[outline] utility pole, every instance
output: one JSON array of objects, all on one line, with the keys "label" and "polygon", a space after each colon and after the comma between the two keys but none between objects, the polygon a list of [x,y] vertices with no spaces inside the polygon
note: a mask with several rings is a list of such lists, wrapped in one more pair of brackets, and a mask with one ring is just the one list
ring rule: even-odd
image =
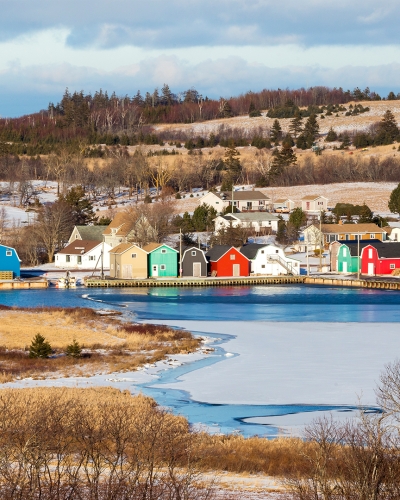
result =
[{"label": "utility pole", "polygon": [[232,202],[231,200],[232,206],[231,212],[233,215],[234,210],[233,209],[233,205],[234,193],[233,195],[234,191],[234,186],[232,183]]},{"label": "utility pole", "polygon": [[103,263],[104,247],[104,239],[102,243],[101,260],[101,279],[104,280],[104,267]]},{"label": "utility pole", "polygon": [[322,272],[322,250],[324,242],[323,240],[322,227],[322,209],[320,212],[320,234],[320,245],[319,258],[320,262],[319,271]]},{"label": "utility pole", "polygon": [[358,281],[360,278],[360,267],[361,263],[360,254],[360,233],[358,233],[357,238],[357,246],[358,266],[358,270],[357,275]]},{"label": "utility pole", "polygon": [[182,230],[180,227],[180,248],[179,269],[179,273],[181,279],[182,277]]}]

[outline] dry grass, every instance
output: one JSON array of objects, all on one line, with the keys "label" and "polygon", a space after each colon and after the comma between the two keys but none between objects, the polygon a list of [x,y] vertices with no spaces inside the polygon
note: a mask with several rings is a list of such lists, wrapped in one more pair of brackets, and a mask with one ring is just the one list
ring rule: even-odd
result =
[{"label": "dry grass", "polygon": [[[154,363],[175,354],[192,352],[198,348],[201,341],[192,337],[190,333],[180,330],[176,330],[163,326],[126,324],[114,317],[98,315],[94,310],[77,308],[65,309],[56,308],[36,309],[20,309],[0,307],[0,384],[19,378],[31,377],[38,378],[53,376],[70,376],[77,375],[88,376],[94,373],[105,373],[134,370],[146,363]],[[28,355],[28,347],[37,332],[45,337],[54,350],[54,355],[48,359],[30,359]],[[75,339],[83,349],[83,356],[77,360],[63,355],[65,348]]]}]

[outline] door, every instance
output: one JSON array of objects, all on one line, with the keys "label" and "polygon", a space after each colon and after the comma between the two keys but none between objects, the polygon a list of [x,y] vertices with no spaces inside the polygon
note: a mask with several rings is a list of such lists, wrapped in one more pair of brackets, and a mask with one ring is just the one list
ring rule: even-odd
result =
[{"label": "door", "polygon": [[132,265],[123,265],[122,268],[122,278],[125,279],[131,279],[132,277]]},{"label": "door", "polygon": [[374,263],[368,263],[368,274],[369,276],[373,276],[375,274],[374,269]]},{"label": "door", "polygon": [[240,264],[233,264],[233,277],[239,277],[240,275]]},{"label": "door", "polygon": [[347,273],[348,271],[348,269],[347,262],[343,262],[343,273]]},{"label": "door", "polygon": [[193,277],[200,277],[201,275],[201,263],[195,262],[193,264]]},{"label": "door", "polygon": [[152,276],[157,277],[158,277],[158,265],[152,265]]}]

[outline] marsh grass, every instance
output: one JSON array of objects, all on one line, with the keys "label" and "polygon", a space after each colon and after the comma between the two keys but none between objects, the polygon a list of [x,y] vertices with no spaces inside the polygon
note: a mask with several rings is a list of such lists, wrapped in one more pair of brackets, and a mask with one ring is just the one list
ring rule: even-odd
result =
[{"label": "marsh grass", "polygon": [[[115,317],[101,315],[88,308],[13,308],[0,305],[0,384],[17,378],[58,376],[89,375],[93,373],[107,373],[117,371],[132,371],[146,363],[152,363],[164,359],[170,355],[193,352],[199,347],[201,340],[195,338],[188,332],[163,326],[142,324],[127,324]],[[34,336],[39,333],[46,338],[54,350],[54,354],[48,359],[29,359],[28,348]],[[64,356],[65,348],[75,339],[84,350],[80,359],[74,359]]]}]

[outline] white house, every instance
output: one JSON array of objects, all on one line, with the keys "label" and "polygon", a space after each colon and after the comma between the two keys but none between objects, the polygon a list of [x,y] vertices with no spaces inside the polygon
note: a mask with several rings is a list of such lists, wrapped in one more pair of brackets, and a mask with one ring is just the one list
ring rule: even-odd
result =
[{"label": "white house", "polygon": [[79,225],[74,227],[70,237],[68,243],[71,243],[77,239],[79,240],[96,241],[100,242],[103,241],[103,233],[107,226],[95,225],[89,226],[85,226]]},{"label": "white house", "polygon": [[302,198],[301,203],[302,201],[302,207],[303,211],[308,212],[315,212],[326,211],[328,207],[328,198],[322,196],[314,195],[310,195]]},{"label": "white house", "polygon": [[282,249],[274,245],[252,244],[246,244],[239,251],[250,260],[251,266],[251,275],[273,275],[273,276],[290,274],[295,275],[300,275],[300,261],[287,257]]},{"label": "white house", "polygon": [[387,232],[388,238],[390,241],[395,241],[400,242],[400,227],[393,227],[387,226],[383,228],[383,229]]},{"label": "white house", "polygon": [[109,269],[110,265],[110,256],[109,251],[111,247],[109,244],[101,242],[95,241],[81,240],[77,239],[68,245],[62,250],[55,255],[55,266],[61,268],[89,270],[95,269],[97,264],[97,269],[101,269],[101,255],[103,251],[103,268]]},{"label": "white house", "polygon": [[233,205],[238,210],[242,212],[245,211],[257,211],[266,210],[270,202],[270,199],[262,193],[258,191],[250,191],[238,190],[240,191],[216,192],[210,192],[201,199],[201,204],[206,204],[213,207],[218,213],[224,211],[229,206]]},{"label": "white house", "polygon": [[252,228],[256,234],[268,234],[277,232],[279,219],[276,215],[266,212],[248,212],[246,213],[237,213],[222,215],[219,216],[214,219],[216,232],[222,228],[235,227]]},{"label": "white house", "polygon": [[295,204],[293,200],[286,198],[282,198],[274,201],[273,206],[274,211],[278,213],[288,213],[292,211],[295,207]]}]

